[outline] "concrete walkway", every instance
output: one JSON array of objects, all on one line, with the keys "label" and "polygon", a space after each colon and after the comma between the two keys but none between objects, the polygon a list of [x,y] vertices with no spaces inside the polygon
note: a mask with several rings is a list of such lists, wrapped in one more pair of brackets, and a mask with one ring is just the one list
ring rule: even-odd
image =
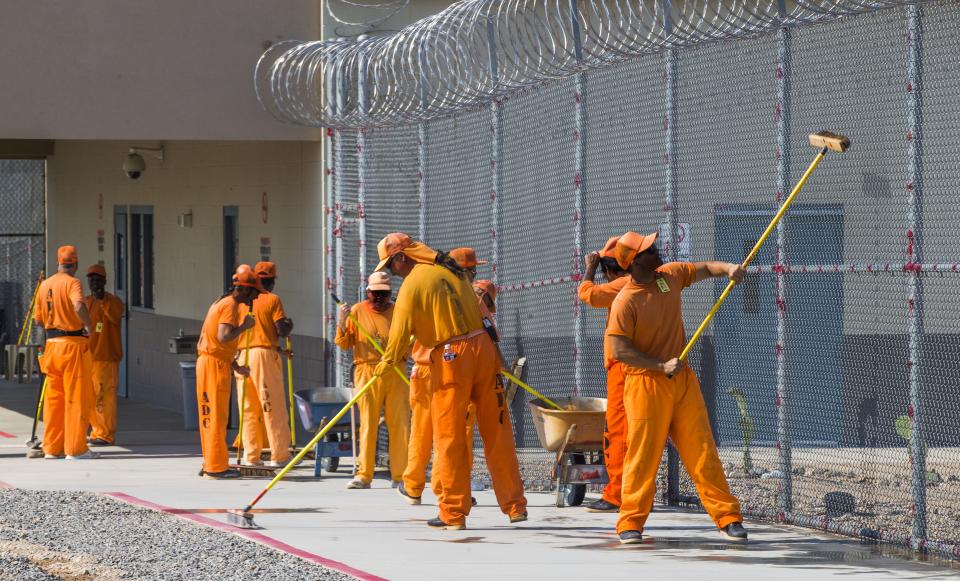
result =
[{"label": "concrete walkway", "polygon": [[[464,531],[433,531],[423,523],[437,513],[433,498],[425,494],[423,506],[407,506],[385,480],[376,480],[371,491],[346,491],[349,465],[336,475],[314,480],[311,460],[266,496],[256,517],[262,534],[293,547],[348,565],[375,577],[416,580],[449,579],[621,579],[631,577],[650,579],[812,579],[853,576],[864,579],[928,579],[957,578],[957,572],[941,565],[900,558],[854,540],[784,526],[747,522],[752,540],[745,546],[724,541],[704,514],[659,507],[651,517],[646,532],[652,537],[644,545],[621,547],[612,531],[616,515],[590,514],[579,508],[556,509],[549,494],[530,494],[530,521],[512,527],[496,506],[492,491],[475,492],[479,502]],[[23,442],[29,437],[37,386],[0,383],[0,481],[21,488],[119,492],[153,503],[222,521],[225,508],[242,508],[260,491],[266,480],[209,481],[196,477],[200,462],[197,432],[184,432],[180,415],[124,400],[120,404],[118,447],[104,448],[101,460],[78,462],[25,459]],[[142,550],[132,538],[130,550]]]}]

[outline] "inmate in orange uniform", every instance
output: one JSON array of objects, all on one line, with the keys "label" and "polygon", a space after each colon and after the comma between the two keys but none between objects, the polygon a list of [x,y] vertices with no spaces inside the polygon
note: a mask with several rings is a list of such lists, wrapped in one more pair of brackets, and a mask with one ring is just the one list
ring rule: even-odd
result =
[{"label": "inmate in orange uniform", "polygon": [[198,358],[196,366],[198,403],[201,443],[203,455],[203,471],[209,473],[221,473],[227,471],[229,460],[226,442],[226,433],[230,401],[232,363],[236,355],[240,337],[225,343],[218,341],[218,326],[223,323],[238,328],[242,320],[240,309],[241,304],[231,295],[226,295],[214,303],[209,309],[203,324],[198,345]]},{"label": "inmate in orange uniform", "polygon": [[[76,308],[83,303],[82,285],[78,279],[64,272],[58,272],[39,285],[33,319],[46,330],[46,342],[40,364],[47,382],[43,411],[44,430],[42,440],[42,447],[46,457],[60,457],[65,454],[72,457],[82,456],[88,452],[86,435],[94,400],[92,377],[92,366],[87,337],[83,335],[84,325]],[[58,262],[62,265],[76,265],[76,251],[71,247],[62,247],[58,252]]]},{"label": "inmate in orange uniform", "polygon": [[[359,415],[360,443],[357,477],[365,486],[373,480],[380,414],[383,410],[388,431],[391,480],[399,483],[407,466],[410,435],[410,395],[407,386],[394,370],[388,368],[357,402]],[[354,391],[361,389],[374,374],[374,369],[380,360],[380,354],[350,318],[346,318],[337,328],[335,344],[343,349],[352,349],[354,356]],[[393,305],[381,312],[374,309],[369,299],[352,306],[351,312],[363,328],[375,338],[380,345],[384,346],[390,333],[394,310]],[[370,276],[371,282],[375,280],[374,275]]]},{"label": "inmate in orange uniform", "polygon": [[[276,323],[287,318],[281,301],[277,294],[266,292],[259,295],[253,304],[254,326],[251,330],[251,340],[248,358],[242,349],[238,358],[239,362],[248,362],[250,373],[244,393],[244,400],[241,411],[244,415],[243,432],[243,450],[246,463],[255,465],[259,464],[263,445],[262,436],[264,432],[271,451],[271,461],[278,464],[289,462],[290,456],[290,429],[278,335]],[[247,316],[249,309],[244,305],[240,305],[241,318]],[[245,378],[237,373],[236,380],[239,386]],[[245,347],[244,343],[238,345]]]},{"label": "inmate in orange uniform", "polygon": [[[384,268],[401,253],[405,256],[402,262],[405,279],[398,294],[386,353],[376,372],[383,372],[404,359],[408,337],[412,334],[422,346],[432,350],[431,373],[433,393],[431,406],[436,454],[435,470],[439,471],[442,493],[439,502],[439,518],[429,522],[431,526],[462,528],[471,508],[470,481],[470,462],[466,434],[467,405],[472,401],[476,407],[477,422],[497,499],[502,511],[514,521],[526,520],[526,501],[520,476],[509,413],[506,409],[502,383],[498,375],[500,362],[494,343],[484,329],[477,301],[469,282],[446,267],[434,263],[438,253],[400,233],[387,235],[378,246],[381,262],[377,268]],[[391,263],[390,269],[402,267]]]},{"label": "inmate in orange uniform", "polygon": [[[670,437],[695,484],[704,507],[719,528],[742,521],[738,500],[730,493],[713,437],[699,383],[692,370],[685,366],[671,379],[661,371],[637,368],[624,364],[626,374],[624,400],[628,424],[628,449],[624,467],[622,502],[616,531],[641,531],[649,514],[655,492],[656,476],[666,439]],[[681,312],[681,291],[696,281],[696,267],[690,263],[670,263],[657,268],[658,280],[647,283],[629,282],[613,302],[606,335],[626,337],[635,349],[649,357],[664,361],[677,357],[683,349],[686,341]]]},{"label": "inmate in orange uniform", "polygon": [[[92,376],[95,393],[95,404],[91,417],[91,439],[113,444],[115,440],[117,395],[119,376],[119,364],[123,357],[121,341],[121,323],[125,310],[123,302],[113,294],[104,291],[104,299],[98,299],[93,295],[88,295],[84,300],[90,315],[93,327],[89,340],[89,347],[92,357],[93,372]],[[99,266],[98,274],[103,267],[96,264],[90,271]]]},{"label": "inmate in orange uniform", "polygon": [[[627,422],[623,401],[624,395],[624,376],[623,365],[612,357],[608,337],[604,335],[604,365],[607,372],[607,394],[606,423],[604,437],[604,461],[608,476],[608,482],[603,491],[602,498],[613,505],[621,506],[621,489],[625,457],[627,448],[626,440]],[[594,308],[610,308],[619,292],[631,280],[628,274],[604,284],[596,284],[591,281],[585,281],[579,286],[578,294],[581,301]]]}]

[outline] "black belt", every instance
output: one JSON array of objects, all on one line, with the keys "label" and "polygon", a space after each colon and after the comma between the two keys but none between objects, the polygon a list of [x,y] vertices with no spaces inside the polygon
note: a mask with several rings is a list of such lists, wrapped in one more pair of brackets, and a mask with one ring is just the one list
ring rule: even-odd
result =
[{"label": "black belt", "polygon": [[82,337],[86,336],[84,329],[73,331],[66,331],[59,329],[54,328],[52,329],[46,329],[45,331],[47,339],[57,338],[62,337]]}]

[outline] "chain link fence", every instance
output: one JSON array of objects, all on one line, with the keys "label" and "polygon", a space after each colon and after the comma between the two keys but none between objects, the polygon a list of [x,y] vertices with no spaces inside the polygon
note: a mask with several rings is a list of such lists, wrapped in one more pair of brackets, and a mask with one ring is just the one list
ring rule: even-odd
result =
[{"label": "chain link fence", "polygon": [[[439,250],[468,245],[491,262],[479,275],[499,283],[498,318],[506,358],[527,357],[526,381],[549,396],[605,396],[605,377],[601,357],[605,312],[582,306],[575,300],[584,255],[625,230],[676,232],[663,246],[671,259],[742,261],[814,155],[805,136],[824,129],[850,135],[854,147],[842,156],[828,156],[692,354],[730,484],[748,514],[959,556],[960,433],[958,429],[960,360],[960,246],[954,189],[960,178],[960,116],[957,111],[960,7],[945,2],[876,12],[741,40],[720,42],[636,58],[610,68],[539,87],[484,108],[414,126],[365,132],[337,131],[332,150],[337,285],[350,303],[361,298],[361,274],[375,267],[375,243],[389,231],[406,231]],[[549,490],[552,455],[540,449],[522,394],[512,410],[518,450],[528,487]],[[698,503],[694,487],[682,467],[671,468],[664,455],[660,499],[669,504]],[[683,293],[687,331],[697,326],[725,284],[702,282]],[[349,358],[340,356],[340,383],[349,383]],[[478,446],[477,471],[485,470]]]},{"label": "chain link fence", "polygon": [[[0,344],[16,344],[23,324],[29,313],[32,294],[45,261],[45,162],[41,160],[0,160]],[[25,342],[32,342],[32,337],[25,337]]]}]

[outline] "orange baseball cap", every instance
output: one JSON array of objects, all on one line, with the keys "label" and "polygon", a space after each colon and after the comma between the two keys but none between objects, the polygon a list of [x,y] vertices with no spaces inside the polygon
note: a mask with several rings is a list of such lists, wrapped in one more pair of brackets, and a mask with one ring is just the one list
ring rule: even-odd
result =
[{"label": "orange baseball cap", "polygon": [[380,261],[374,271],[383,270],[390,258],[401,252],[406,248],[414,244],[413,240],[409,235],[402,233],[390,233],[378,243],[377,248]]},{"label": "orange baseball cap", "polygon": [[618,239],[614,252],[614,257],[621,268],[625,270],[629,269],[630,265],[638,254],[645,251],[655,244],[657,237],[657,233],[642,235],[635,232],[627,232]]},{"label": "orange baseball cap", "polygon": [[89,267],[86,274],[88,277],[94,275],[98,275],[106,279],[107,274],[104,266],[100,264],[95,264]]},{"label": "orange baseball cap", "polygon": [[474,288],[490,296],[492,300],[496,300],[497,292],[496,285],[492,281],[488,280],[477,280],[472,283]]},{"label": "orange baseball cap", "polygon": [[616,236],[608,239],[602,250],[599,253],[600,257],[607,258],[615,258],[615,251],[617,243],[620,237]]},{"label": "orange baseball cap", "polygon": [[69,245],[58,247],[57,257],[59,265],[68,264],[72,265],[78,263],[78,254],[75,246]]},{"label": "orange baseball cap", "polygon": [[274,262],[264,261],[260,261],[254,267],[254,271],[259,278],[277,278],[276,266]]},{"label": "orange baseball cap", "polygon": [[248,264],[241,264],[238,267],[232,279],[234,286],[243,286],[252,287],[261,292],[265,292],[255,271]]},{"label": "orange baseball cap", "polygon": [[477,259],[474,249],[466,247],[462,247],[454,249],[449,252],[449,256],[454,259],[461,268],[470,268],[488,263],[488,261]]},{"label": "orange baseball cap", "polygon": [[390,275],[382,271],[378,271],[371,274],[368,278],[367,290],[374,291],[391,291],[391,284]]}]

